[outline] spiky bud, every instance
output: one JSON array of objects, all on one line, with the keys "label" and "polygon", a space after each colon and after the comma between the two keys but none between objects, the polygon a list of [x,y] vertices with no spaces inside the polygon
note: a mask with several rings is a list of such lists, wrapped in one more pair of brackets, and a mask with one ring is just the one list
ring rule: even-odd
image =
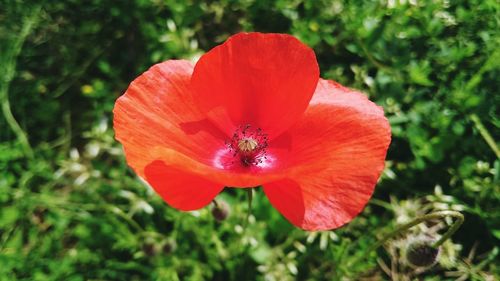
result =
[{"label": "spiky bud", "polygon": [[419,238],[409,242],[407,248],[406,246],[405,255],[406,259],[409,265],[413,267],[430,267],[436,264],[438,260],[440,252],[440,247],[433,247],[434,240],[429,238]]}]

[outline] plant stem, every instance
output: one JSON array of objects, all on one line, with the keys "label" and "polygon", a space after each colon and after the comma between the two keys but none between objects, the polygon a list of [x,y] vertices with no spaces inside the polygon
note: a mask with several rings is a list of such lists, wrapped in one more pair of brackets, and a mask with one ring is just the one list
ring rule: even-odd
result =
[{"label": "plant stem", "polygon": [[370,247],[362,257],[354,261],[358,262],[362,259],[368,256],[368,254],[375,250],[384,244],[389,240],[405,232],[414,226],[426,221],[438,219],[443,219],[447,217],[452,217],[456,219],[452,226],[448,230],[441,238],[432,245],[434,247],[439,247],[447,240],[457,231],[464,221],[464,217],[461,213],[456,211],[447,210],[445,211],[439,211],[418,217],[409,222],[398,227],[394,230],[387,234]]},{"label": "plant stem", "polygon": [[374,198],[372,198],[369,203],[374,205],[379,206],[391,211],[393,210],[393,206],[389,203],[385,202],[385,201]]},{"label": "plant stem", "polygon": [[481,135],[485,141],[490,147],[495,154],[497,158],[500,158],[500,151],[496,144],[495,140],[493,138],[486,128],[485,128],[483,124],[479,118],[476,114],[471,114],[469,118],[473,121],[474,125]]},{"label": "plant stem", "polygon": [[13,40],[11,48],[6,50],[1,59],[3,63],[2,71],[4,76],[2,80],[0,77],[0,101],[3,114],[7,123],[16,136],[18,140],[23,148],[25,156],[32,159],[34,156],[33,150],[29,143],[27,136],[13,115],[10,104],[8,94],[10,84],[14,77],[17,63],[17,59],[21,51],[23,43],[37,22],[41,7],[42,6],[36,6],[24,20],[20,33]]},{"label": "plant stem", "polygon": [[454,211],[439,211],[418,217],[411,221],[405,224],[400,226],[393,231],[386,235],[371,247],[369,248],[368,253],[376,249],[392,238],[405,232],[414,226],[427,221],[437,219],[442,219],[446,217],[452,217],[457,218],[453,225],[449,229],[441,238],[433,244],[433,247],[438,247],[448,239],[450,238],[452,234],[456,232],[463,222],[464,218],[462,214],[458,212]]},{"label": "plant stem", "polygon": [[217,199],[213,199],[212,202],[213,203],[215,208],[218,208],[219,206],[217,201],[215,200]]},{"label": "plant stem", "polygon": [[440,217],[442,218],[446,217],[446,216],[455,218],[456,219],[454,223],[442,237],[432,245],[432,246],[436,248],[440,246],[454,234],[460,227],[463,223],[464,221],[464,217],[461,213],[454,211],[442,211],[445,213]]},{"label": "plant stem", "polygon": [[252,208],[253,194],[253,188],[248,188],[247,191],[247,197],[248,207],[247,214],[245,220],[243,229],[244,228],[245,230],[248,224],[251,213]]}]

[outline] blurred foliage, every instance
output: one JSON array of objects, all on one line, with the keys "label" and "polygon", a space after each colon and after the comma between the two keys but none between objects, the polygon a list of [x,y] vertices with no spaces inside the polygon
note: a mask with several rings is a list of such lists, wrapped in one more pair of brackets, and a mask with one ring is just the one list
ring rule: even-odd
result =
[{"label": "blurred foliage", "polygon": [[[317,0],[240,0],[207,1],[147,0],[116,1],[96,0],[36,1],[0,0],[0,99],[2,110],[0,121],[0,280],[336,280],[393,279],[409,276],[425,280],[498,280],[500,273],[498,251],[500,239],[500,166],[498,145],[500,121],[498,115],[500,79],[500,3],[496,0],[419,1],[413,0],[345,1]],[[308,233],[293,227],[272,208],[261,191],[257,189],[249,225],[245,230],[242,226],[248,211],[243,190],[226,189],[217,199],[227,203],[229,217],[219,222],[212,215],[212,206],[193,212],[183,213],[170,208],[126,166],[120,146],[113,138],[111,124],[114,101],[126,88],[130,81],[154,63],[173,58],[197,59],[205,51],[222,42],[234,32],[253,31],[290,33],[315,49],[324,77],[364,91],[385,110],[393,128],[393,139],[388,156],[387,167],[370,204],[351,224],[335,231]],[[440,264],[429,270],[411,271],[398,256],[404,236],[376,253],[365,253],[377,237],[422,212],[449,208],[461,210],[466,215],[466,223],[446,246]],[[430,233],[425,225],[408,234]],[[446,226],[442,221],[434,231]]]}]

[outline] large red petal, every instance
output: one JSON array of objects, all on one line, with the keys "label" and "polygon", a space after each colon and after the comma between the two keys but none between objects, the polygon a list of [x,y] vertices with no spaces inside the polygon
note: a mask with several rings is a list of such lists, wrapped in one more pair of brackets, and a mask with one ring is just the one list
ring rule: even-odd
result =
[{"label": "large red petal", "polygon": [[[177,208],[187,210],[203,206],[212,199],[223,186],[206,181],[189,172],[193,162],[205,173],[209,173],[215,152],[219,147],[224,147],[225,135],[208,121],[193,103],[192,93],[189,86],[193,67],[189,61],[166,61],[152,67],[132,82],[125,94],[117,100],[114,110],[114,126],[116,138],[123,144],[127,161],[137,174],[149,182],[168,203]],[[162,167],[158,163],[158,158],[167,163]],[[174,152],[166,156],[163,150]]]},{"label": "large red petal", "polygon": [[192,79],[192,85],[196,95],[196,100],[200,107],[215,124],[229,135],[233,133],[236,127],[248,124],[254,127],[263,129],[271,139],[284,131],[297,121],[304,112],[314,92],[319,76],[319,70],[314,52],[308,47],[290,35],[282,34],[241,33],[231,37],[223,44],[214,48],[201,57],[195,67]]},{"label": "large red petal", "polygon": [[287,136],[274,141],[275,153],[285,159],[288,167],[287,178],[264,185],[264,190],[272,204],[293,224],[307,230],[325,230],[339,227],[353,219],[360,212],[369,200],[384,166],[384,161],[391,136],[389,124],[381,108],[368,100],[365,95],[343,87],[332,81],[320,80],[310,105],[303,118],[287,132]]},{"label": "large red petal", "polygon": [[214,183],[191,173],[168,166],[163,162],[158,160],[153,162],[145,167],[145,173],[146,179],[159,195],[170,205],[175,208],[186,211],[199,209],[209,204],[224,187],[220,184]]},{"label": "large red petal", "polygon": [[213,156],[218,147],[224,147],[225,136],[215,127],[204,116],[193,103],[193,96],[189,86],[193,67],[189,61],[176,61],[172,60],[155,65],[132,82],[126,92],[116,102],[114,109],[114,126],[116,138],[123,144],[128,164],[133,168],[138,175],[144,177],[144,167],[160,156],[154,151],[159,148],[167,148],[187,157],[208,165],[212,162]]}]

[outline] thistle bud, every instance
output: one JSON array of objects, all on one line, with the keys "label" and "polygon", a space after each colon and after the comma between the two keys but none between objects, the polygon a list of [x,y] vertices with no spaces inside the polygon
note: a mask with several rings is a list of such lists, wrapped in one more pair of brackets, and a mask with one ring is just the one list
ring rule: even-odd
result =
[{"label": "thistle bud", "polygon": [[415,267],[431,267],[437,263],[440,252],[440,247],[433,247],[434,240],[429,238],[420,238],[410,241],[405,251],[405,256],[407,261],[410,266]]},{"label": "thistle bud", "polygon": [[222,201],[220,201],[212,208],[211,212],[216,221],[220,222],[224,220],[228,217],[229,213],[229,206],[226,202]]}]

